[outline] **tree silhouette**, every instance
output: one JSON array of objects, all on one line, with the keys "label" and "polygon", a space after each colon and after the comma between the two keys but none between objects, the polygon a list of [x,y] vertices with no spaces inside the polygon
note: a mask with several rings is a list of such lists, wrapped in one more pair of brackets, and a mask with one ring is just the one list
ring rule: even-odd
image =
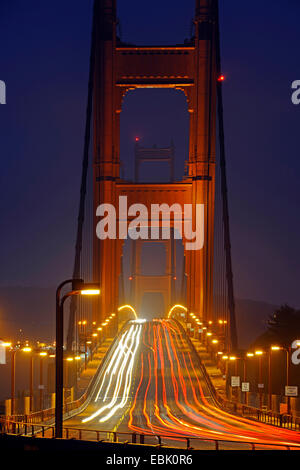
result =
[{"label": "tree silhouette", "polygon": [[274,314],[269,317],[267,324],[267,330],[255,341],[254,346],[268,347],[277,344],[288,348],[295,339],[300,339],[300,310],[297,310],[286,304],[275,311]]}]

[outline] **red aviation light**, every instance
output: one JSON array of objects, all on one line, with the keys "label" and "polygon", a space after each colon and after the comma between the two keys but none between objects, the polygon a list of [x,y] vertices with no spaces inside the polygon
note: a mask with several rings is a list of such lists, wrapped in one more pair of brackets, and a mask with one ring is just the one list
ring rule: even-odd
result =
[{"label": "red aviation light", "polygon": [[224,75],[220,75],[218,78],[218,81],[221,82],[225,81],[225,76]]}]

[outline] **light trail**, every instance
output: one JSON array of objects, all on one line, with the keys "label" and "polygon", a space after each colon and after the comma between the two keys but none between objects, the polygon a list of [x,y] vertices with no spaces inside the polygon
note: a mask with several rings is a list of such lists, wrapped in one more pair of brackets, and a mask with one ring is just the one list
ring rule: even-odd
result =
[{"label": "light trail", "polygon": [[[275,428],[263,423],[249,421],[245,418],[231,415],[220,409],[205,397],[197,368],[189,346],[180,329],[175,322],[163,320],[151,324],[152,335],[150,337],[150,324],[147,325],[148,331],[148,344],[143,340],[145,346],[148,350],[147,362],[143,353],[141,355],[141,376],[130,413],[130,419],[127,426],[132,430],[152,434],[166,434],[176,439],[185,436],[232,441],[262,443],[267,446],[274,444],[279,444],[283,446],[300,446],[299,437],[292,431]],[[137,404],[141,399],[143,403],[143,414],[145,421],[145,426],[136,426],[133,418],[141,413]],[[148,398],[150,388],[154,389],[154,401]],[[149,415],[155,416],[151,422]]]},{"label": "light trail", "polygon": [[168,320],[170,318],[172,314],[175,309],[180,309],[184,311],[186,314],[188,310],[185,306],[184,306],[180,304],[175,304],[169,311],[167,316]]},{"label": "light trail", "polygon": [[149,322],[141,319],[129,321],[125,330],[116,339],[100,374],[99,384],[94,394],[93,400],[80,420],[95,430],[95,420],[99,429],[140,433],[154,437],[158,435],[167,436],[170,441],[184,443],[188,437],[202,440],[193,442],[192,446],[205,445],[205,440],[214,440],[230,442],[229,446],[238,449],[250,443],[271,449],[275,445],[284,447],[288,446],[300,449],[300,438],[298,433],[228,413],[219,407],[212,395],[201,368],[198,357],[179,323],[169,319],[160,319]]},{"label": "light trail", "polygon": [[142,328],[141,323],[130,327],[122,336],[107,367],[99,389],[95,399],[96,403],[99,399],[104,403],[109,399],[108,403],[102,406],[88,417],[82,420],[83,423],[86,423],[101,415],[103,415],[99,420],[101,423],[109,420],[120,409],[124,409],[127,403],[132,383],[132,378],[135,361],[135,357],[140,343],[140,339]]},{"label": "light trail", "polygon": [[135,309],[130,305],[128,304],[124,304],[126,305],[123,305],[118,308],[118,312],[120,312],[124,310],[124,309],[128,309],[129,310],[134,314],[136,320],[137,318],[138,320],[138,316]]}]

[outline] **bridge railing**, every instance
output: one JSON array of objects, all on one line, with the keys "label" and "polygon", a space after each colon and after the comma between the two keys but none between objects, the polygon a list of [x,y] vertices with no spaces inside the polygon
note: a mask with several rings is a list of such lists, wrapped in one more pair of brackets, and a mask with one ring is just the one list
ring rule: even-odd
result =
[{"label": "bridge railing", "polygon": [[[186,436],[177,436],[169,435],[134,433],[136,432],[115,432],[103,430],[97,430],[77,428],[63,428],[63,439],[80,440],[113,443],[149,445],[161,447],[178,447],[190,450],[196,449],[203,450],[226,450],[234,449],[238,446],[246,450],[276,449],[293,450],[300,450],[300,445],[287,445],[265,441],[253,442],[238,440],[234,440],[202,438]],[[55,427],[52,425],[36,424],[32,424],[4,419],[0,417],[0,430],[2,434],[6,434],[18,436],[31,436],[51,439],[55,437]]]},{"label": "bridge railing", "polygon": [[[63,413],[64,419],[69,418],[78,413],[81,412],[84,407],[87,406],[89,400],[99,380],[99,373],[106,361],[114,342],[112,342],[101,362],[98,367],[86,390],[80,398],[74,401],[67,403],[63,404]],[[46,423],[44,424],[49,425],[53,423],[55,418],[55,408],[50,408],[48,409],[42,410],[25,415],[2,416],[1,418],[20,423],[33,424]],[[119,335],[126,327],[126,322],[120,330]]]}]

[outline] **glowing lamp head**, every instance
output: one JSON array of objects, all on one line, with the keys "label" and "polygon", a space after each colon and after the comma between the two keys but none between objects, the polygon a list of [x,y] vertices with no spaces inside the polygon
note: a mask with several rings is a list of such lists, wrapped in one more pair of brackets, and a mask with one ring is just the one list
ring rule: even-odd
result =
[{"label": "glowing lamp head", "polygon": [[100,289],[84,289],[82,290],[81,291],[81,295],[100,295]]},{"label": "glowing lamp head", "polygon": [[42,357],[44,357],[48,355],[47,352],[43,351],[38,354]]},{"label": "glowing lamp head", "polygon": [[221,82],[225,81],[225,77],[223,74],[218,77],[218,81]]},{"label": "glowing lamp head", "polygon": [[32,348],[31,347],[27,347],[27,346],[23,348],[22,351],[25,352],[31,352],[32,350]]},{"label": "glowing lamp head", "polygon": [[263,351],[259,350],[257,351],[255,351],[255,355],[259,356],[263,355]]}]

